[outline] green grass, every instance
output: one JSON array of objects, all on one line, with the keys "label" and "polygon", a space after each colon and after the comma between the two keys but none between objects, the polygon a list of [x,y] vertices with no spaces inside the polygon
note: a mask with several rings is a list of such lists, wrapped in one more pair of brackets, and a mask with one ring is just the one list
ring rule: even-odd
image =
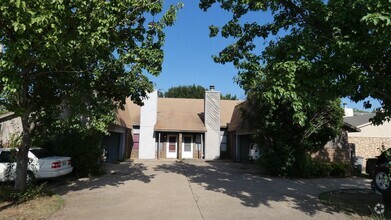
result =
[{"label": "green grass", "polygon": [[[384,216],[378,215],[374,212],[374,208],[378,203],[383,204],[382,196],[375,194],[371,189],[349,189],[343,190],[337,190],[321,193],[318,198],[325,204],[331,206],[339,211],[354,215],[358,215],[362,217],[367,217],[370,219],[384,219]],[[388,209],[385,214],[388,219],[391,215]]]},{"label": "green grass", "polygon": [[64,201],[61,196],[55,195],[47,188],[45,184],[37,185],[33,185],[29,186],[27,191],[22,193],[14,190],[12,184],[0,184],[0,220],[17,219],[46,219],[53,213],[62,207],[64,203]]}]

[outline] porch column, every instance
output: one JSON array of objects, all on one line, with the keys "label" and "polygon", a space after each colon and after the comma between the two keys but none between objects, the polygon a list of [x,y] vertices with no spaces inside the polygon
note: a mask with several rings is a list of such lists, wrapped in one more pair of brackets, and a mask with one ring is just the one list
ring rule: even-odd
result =
[{"label": "porch column", "polygon": [[203,134],[201,134],[201,145],[199,150],[201,155],[202,156],[198,159],[204,159],[203,154],[204,156],[204,147]]},{"label": "porch column", "polygon": [[178,159],[182,159],[182,142],[183,140],[182,133],[179,133],[178,142]]}]

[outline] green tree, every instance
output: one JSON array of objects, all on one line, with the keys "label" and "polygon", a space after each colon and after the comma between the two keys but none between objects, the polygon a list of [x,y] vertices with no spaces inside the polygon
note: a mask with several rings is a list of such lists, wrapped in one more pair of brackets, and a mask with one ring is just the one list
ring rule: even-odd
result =
[{"label": "green tree", "polygon": [[[173,25],[179,5],[170,7],[167,12],[161,15],[163,1],[156,0],[146,1],[133,0],[111,1],[93,0],[85,1],[55,0],[51,1],[41,0],[34,1],[16,0],[5,0],[0,2],[0,38],[1,52],[0,56],[1,104],[21,117],[23,129],[21,143],[17,157],[17,164],[15,188],[22,191],[26,189],[27,155],[36,128],[41,126],[45,120],[61,119],[70,126],[80,129],[94,129],[102,131],[106,130],[108,124],[113,118],[113,110],[124,105],[126,97],[130,97],[134,102],[141,104],[148,91],[153,90],[153,85],[144,74],[148,72],[156,77],[161,72],[163,56],[164,28]],[[160,20],[155,22],[154,16],[160,16]]]},{"label": "green tree", "polygon": [[[233,14],[232,18],[222,27],[210,26],[211,36],[217,36],[220,30],[223,37],[238,39],[233,43],[222,50],[219,55],[214,57],[215,61],[221,63],[232,62],[239,71],[238,81],[247,91],[251,89],[254,76],[259,74],[269,77],[275,76],[276,69],[284,68],[303,84],[302,89],[310,93],[315,91],[320,99],[332,100],[336,97],[348,97],[355,101],[361,101],[369,97],[379,100],[382,104],[381,109],[377,109],[377,114],[373,121],[378,124],[385,120],[390,120],[391,110],[391,86],[390,63],[391,47],[390,43],[391,31],[391,4],[386,0],[359,0],[355,1],[335,0],[326,1],[318,0],[251,0],[247,1],[209,0],[200,0],[200,7],[205,11],[218,1],[221,8]],[[274,19],[269,23],[262,23],[258,20],[251,21],[251,17],[245,15],[270,11]],[[268,41],[266,49],[261,52],[257,48],[266,38]],[[371,107],[371,102],[364,102],[365,107]],[[284,88],[278,92],[284,92]]]},{"label": "green tree", "polygon": [[199,85],[198,85],[192,84],[194,85],[187,85],[189,86],[183,85],[184,86],[171,87],[168,91],[164,93],[164,97],[169,98],[184,98],[203,99],[205,96],[205,88]]},{"label": "green tree", "polygon": [[221,99],[224,100],[238,100],[237,96],[235,95],[233,95],[229,93],[224,95],[222,93],[221,95]]},{"label": "green tree", "polygon": [[[361,0],[355,1],[333,0],[329,1],[291,0],[234,1],[218,0],[201,0],[200,7],[206,10],[218,1],[221,8],[233,14],[232,18],[222,28],[210,26],[210,36],[217,36],[220,32],[222,37],[236,39],[233,44],[227,46],[213,59],[219,63],[232,62],[238,70],[238,82],[245,90],[254,113],[248,115],[265,136],[261,138],[268,148],[265,158],[275,158],[269,162],[280,163],[274,173],[283,174],[304,171],[308,163],[308,153],[321,147],[329,139],[336,135],[341,125],[342,115],[339,98],[348,97],[355,101],[361,101],[371,97],[381,101],[383,109],[377,109],[377,114],[373,120],[375,124],[390,119],[391,109],[390,87],[391,83],[390,66],[391,45],[389,40],[391,35],[391,6],[388,1]],[[270,23],[262,23],[258,20],[251,21],[251,16],[245,15],[265,12],[272,13],[273,19]],[[267,42],[264,50],[257,49],[263,42]],[[370,107],[370,102],[366,101],[364,107]]]},{"label": "green tree", "polygon": [[[198,85],[192,84],[194,85],[188,85],[173,87],[169,88],[167,92],[163,93],[159,91],[158,93],[159,97],[172,98],[181,98],[200,99],[204,99],[205,97],[205,92],[207,89],[199,85]],[[236,95],[232,95],[228,93],[228,94],[223,95],[222,93],[221,95],[221,99],[224,100],[238,100],[237,96]]]}]

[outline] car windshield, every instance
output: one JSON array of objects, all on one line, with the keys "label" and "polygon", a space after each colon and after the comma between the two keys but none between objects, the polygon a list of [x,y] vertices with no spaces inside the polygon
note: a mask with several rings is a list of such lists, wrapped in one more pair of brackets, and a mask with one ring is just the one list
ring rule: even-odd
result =
[{"label": "car windshield", "polygon": [[56,156],[44,149],[31,149],[30,152],[34,154],[36,157],[40,159],[41,158],[49,157]]}]

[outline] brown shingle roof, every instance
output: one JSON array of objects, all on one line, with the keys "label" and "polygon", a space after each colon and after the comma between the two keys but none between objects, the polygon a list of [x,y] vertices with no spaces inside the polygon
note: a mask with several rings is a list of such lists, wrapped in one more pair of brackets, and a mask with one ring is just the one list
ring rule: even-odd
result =
[{"label": "brown shingle roof", "polygon": [[203,99],[192,99],[170,98],[158,98],[158,105],[157,122],[155,126],[155,130],[158,131],[186,132],[205,132],[206,130],[203,121],[204,103]]},{"label": "brown shingle roof", "polygon": [[115,124],[125,127],[129,128],[133,128],[132,127],[131,115],[129,113],[130,108],[129,110],[130,104],[128,103],[133,103],[129,100],[131,99],[127,99],[126,101],[126,105],[124,106],[124,110],[120,109],[119,108],[116,112],[116,119]]},{"label": "brown shingle roof", "polygon": [[141,107],[132,102],[128,97],[127,101],[127,105],[129,108],[130,120],[133,126],[136,125],[140,125],[140,117]]},{"label": "brown shingle roof", "polygon": [[258,131],[251,126],[248,120],[243,119],[242,114],[242,110],[248,108],[247,102],[243,102],[236,106],[235,107],[232,116],[231,121],[229,125],[228,131],[236,131],[237,134],[249,134],[258,133]]},{"label": "brown shingle roof", "polygon": [[[169,98],[158,98],[158,105],[157,122],[155,126],[155,131],[189,132],[206,132],[206,129],[204,125],[204,99]],[[234,111],[235,106],[242,102],[241,101],[233,100],[221,100],[220,126],[226,129],[227,124],[231,122],[231,118]],[[130,120],[133,125],[140,125],[140,107],[129,100],[126,100],[130,115]]]},{"label": "brown shingle roof", "polygon": [[234,100],[221,100],[220,115],[220,126],[224,128],[226,128],[228,123],[230,123],[234,112],[235,106],[239,105],[242,101]]}]

